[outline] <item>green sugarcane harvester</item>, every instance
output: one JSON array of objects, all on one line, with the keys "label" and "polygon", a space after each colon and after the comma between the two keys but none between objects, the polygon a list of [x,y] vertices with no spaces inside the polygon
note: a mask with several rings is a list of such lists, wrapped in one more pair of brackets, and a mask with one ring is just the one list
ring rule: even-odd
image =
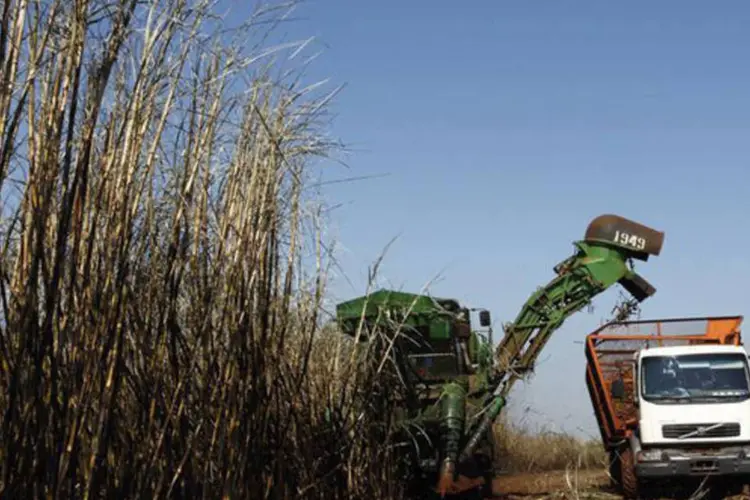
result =
[{"label": "green sugarcane harvester", "polygon": [[[431,438],[436,445],[426,453],[422,451],[420,467],[432,474],[442,497],[455,483],[459,468],[476,458],[477,450],[491,438],[492,426],[506,404],[506,399],[515,382],[534,369],[535,361],[552,334],[569,317],[589,304],[593,298],[618,283],[639,303],[657,291],[633,269],[632,260],[647,261],[650,255],[659,256],[664,240],[664,233],[616,215],[602,215],[591,221],[582,240],[574,242],[574,254],[554,267],[555,277],[544,287],[537,290],[522,307],[514,322],[504,326],[504,335],[492,356],[492,329],[486,337],[472,330],[469,315],[472,310],[462,306],[455,300],[382,290],[337,305],[337,320],[344,333],[366,339],[364,333],[376,328],[397,328],[402,332],[392,346],[396,361],[412,396],[404,402],[411,416],[419,414],[433,434]],[[467,423],[467,402],[477,401],[481,410],[475,422]],[[488,310],[478,310],[481,327],[489,327],[491,322]]]}]

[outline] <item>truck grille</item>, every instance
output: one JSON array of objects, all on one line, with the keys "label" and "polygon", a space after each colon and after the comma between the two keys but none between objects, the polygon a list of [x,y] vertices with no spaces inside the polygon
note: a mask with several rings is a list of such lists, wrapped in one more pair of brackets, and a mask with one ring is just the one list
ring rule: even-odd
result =
[{"label": "truck grille", "polygon": [[730,437],[736,437],[740,435],[740,427],[739,423],[726,423],[722,424],[716,423],[704,423],[700,424],[674,424],[662,426],[662,434],[664,438],[677,439],[687,434],[692,433],[691,435],[684,438],[685,439],[717,438]]}]

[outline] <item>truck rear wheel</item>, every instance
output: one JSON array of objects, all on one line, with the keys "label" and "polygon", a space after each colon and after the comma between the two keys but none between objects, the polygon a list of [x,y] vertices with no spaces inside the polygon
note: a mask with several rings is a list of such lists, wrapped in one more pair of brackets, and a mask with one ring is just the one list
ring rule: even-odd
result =
[{"label": "truck rear wheel", "polygon": [[633,452],[629,446],[621,448],[619,456],[620,469],[619,473],[622,492],[624,497],[629,500],[634,500],[639,498],[638,479],[635,472],[635,464]]}]

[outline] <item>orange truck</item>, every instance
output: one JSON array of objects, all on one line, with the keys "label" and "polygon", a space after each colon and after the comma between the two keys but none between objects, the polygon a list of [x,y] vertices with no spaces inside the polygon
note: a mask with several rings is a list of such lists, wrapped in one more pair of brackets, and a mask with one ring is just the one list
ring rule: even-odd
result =
[{"label": "orange truck", "polygon": [[642,321],[618,321],[607,323],[587,336],[585,346],[587,362],[586,381],[603,444],[609,453],[611,477],[625,498],[648,496],[658,487],[674,484],[685,486],[705,480],[722,495],[734,495],[750,482],[750,373],[747,354],[741,340],[742,316]]}]

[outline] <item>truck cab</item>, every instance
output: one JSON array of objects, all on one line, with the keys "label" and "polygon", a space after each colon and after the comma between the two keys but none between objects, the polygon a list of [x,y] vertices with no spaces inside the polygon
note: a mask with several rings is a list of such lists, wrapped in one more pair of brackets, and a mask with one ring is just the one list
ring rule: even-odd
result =
[{"label": "truck cab", "polygon": [[[638,425],[633,437],[637,475],[642,478],[713,473],[750,473],[750,377],[747,353],[741,345],[693,345],[645,348],[635,354],[635,381],[634,402],[638,408]],[[624,397],[614,384],[612,393],[616,397]]]},{"label": "truck cab", "polygon": [[588,335],[586,342],[586,381],[605,450],[609,452],[611,477],[626,498],[637,498],[646,490],[671,484],[686,486],[709,478],[716,479],[722,491],[736,491],[750,484],[750,368],[747,353],[741,339],[742,316],[705,317],[609,322]]}]

